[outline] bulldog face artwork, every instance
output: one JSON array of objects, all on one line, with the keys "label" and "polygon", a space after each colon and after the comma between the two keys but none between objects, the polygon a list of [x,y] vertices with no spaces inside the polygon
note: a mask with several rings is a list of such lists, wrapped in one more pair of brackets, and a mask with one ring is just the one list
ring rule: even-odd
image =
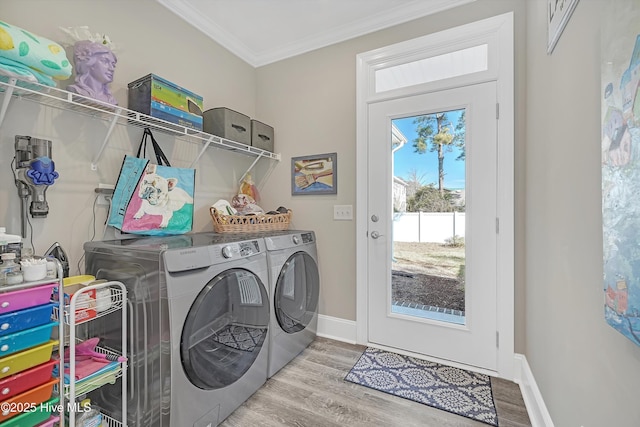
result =
[{"label": "bulldog face artwork", "polygon": [[160,226],[162,228],[166,228],[174,213],[182,208],[186,204],[194,203],[192,197],[185,191],[177,186],[178,180],[175,178],[165,178],[156,174],[156,165],[149,165],[142,179],[138,195],[142,201],[140,208],[133,217],[135,219],[141,219],[145,214],[154,215],[162,215],[162,220]]}]

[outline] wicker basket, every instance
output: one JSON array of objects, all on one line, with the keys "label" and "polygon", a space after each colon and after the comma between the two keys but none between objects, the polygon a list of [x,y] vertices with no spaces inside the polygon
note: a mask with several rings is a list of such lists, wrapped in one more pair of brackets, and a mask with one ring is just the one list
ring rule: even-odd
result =
[{"label": "wicker basket", "polygon": [[235,233],[286,230],[289,228],[292,214],[291,210],[283,214],[267,214],[245,215],[229,215],[223,214],[218,210],[211,206],[210,213],[213,221],[214,231],[220,233]]}]

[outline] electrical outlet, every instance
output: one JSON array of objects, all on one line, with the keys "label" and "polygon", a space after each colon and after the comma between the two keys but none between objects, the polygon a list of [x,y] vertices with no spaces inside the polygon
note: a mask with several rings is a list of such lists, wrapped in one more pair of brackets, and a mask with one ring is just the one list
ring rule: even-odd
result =
[{"label": "electrical outlet", "polygon": [[97,205],[110,205],[111,198],[113,194],[114,185],[108,184],[99,184],[95,191],[98,195],[98,198],[96,202]]},{"label": "electrical outlet", "polygon": [[334,220],[342,220],[349,221],[353,220],[353,209],[352,205],[334,205]]}]

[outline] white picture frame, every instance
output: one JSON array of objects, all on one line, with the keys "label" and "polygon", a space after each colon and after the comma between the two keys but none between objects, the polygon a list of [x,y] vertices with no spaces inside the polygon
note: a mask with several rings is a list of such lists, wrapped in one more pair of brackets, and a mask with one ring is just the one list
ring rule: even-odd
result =
[{"label": "white picture frame", "polygon": [[547,12],[548,34],[548,43],[547,54],[551,54],[579,1],[580,0],[547,0]]}]

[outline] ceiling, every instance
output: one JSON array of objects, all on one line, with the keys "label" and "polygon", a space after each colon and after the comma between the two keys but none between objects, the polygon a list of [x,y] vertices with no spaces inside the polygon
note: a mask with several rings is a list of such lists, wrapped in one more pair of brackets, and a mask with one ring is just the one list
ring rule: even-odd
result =
[{"label": "ceiling", "polygon": [[258,67],[395,25],[471,2],[476,0],[156,0],[162,5],[253,66]]}]

